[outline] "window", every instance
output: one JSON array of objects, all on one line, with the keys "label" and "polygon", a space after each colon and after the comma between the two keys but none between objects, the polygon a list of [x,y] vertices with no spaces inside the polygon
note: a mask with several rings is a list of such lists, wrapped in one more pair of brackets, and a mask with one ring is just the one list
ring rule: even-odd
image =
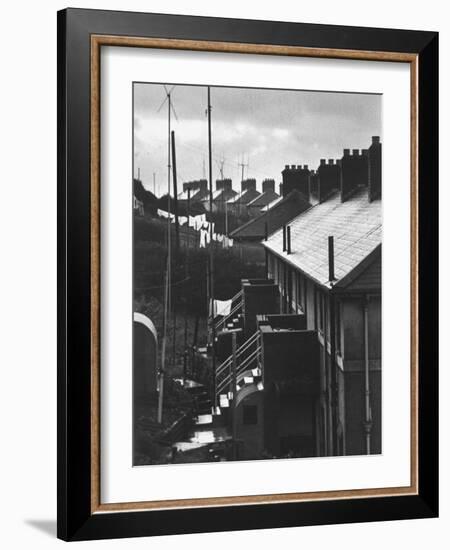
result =
[{"label": "window", "polygon": [[317,296],[318,316],[318,329],[323,332],[324,330],[323,307],[324,305],[323,300],[323,296],[322,292],[318,291]]},{"label": "window", "polygon": [[244,405],[243,408],[243,424],[246,425],[253,425],[257,424],[257,406],[255,405]]},{"label": "window", "polygon": [[299,273],[298,275],[297,284],[297,297],[298,295],[297,301],[299,305],[300,309],[302,313],[306,313],[306,281],[305,276]]}]

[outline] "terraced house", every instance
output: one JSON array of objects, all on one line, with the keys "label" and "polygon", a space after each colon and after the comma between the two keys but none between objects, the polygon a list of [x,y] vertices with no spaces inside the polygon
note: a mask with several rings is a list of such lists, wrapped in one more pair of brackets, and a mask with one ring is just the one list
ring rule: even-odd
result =
[{"label": "terraced house", "polygon": [[[381,196],[381,144],[376,136],[369,150],[361,152],[345,150],[341,162],[320,165],[338,167],[335,184],[321,200],[270,237],[265,243],[268,274],[280,287],[282,311],[287,315],[300,314],[305,317],[305,330],[312,332],[319,344],[316,368],[320,377],[314,404],[313,425],[310,426],[318,455],[381,453],[381,257],[382,219]],[[300,361],[298,371],[303,370]]]},{"label": "terraced house", "polygon": [[[227,395],[233,408],[234,438],[241,442],[240,459],[270,456],[320,456],[377,454],[382,451],[381,436],[381,318],[382,214],[381,191],[381,144],[375,136],[370,148],[361,152],[345,150],[338,162],[323,161],[316,172],[318,201],[272,234],[263,243],[266,253],[267,280],[243,281],[240,297],[242,303],[223,324],[233,330],[241,326],[242,333],[235,357],[237,365],[236,387],[227,373],[231,368],[231,356],[219,366],[217,389],[220,406],[227,408]],[[226,327],[218,339],[226,342]]]}]

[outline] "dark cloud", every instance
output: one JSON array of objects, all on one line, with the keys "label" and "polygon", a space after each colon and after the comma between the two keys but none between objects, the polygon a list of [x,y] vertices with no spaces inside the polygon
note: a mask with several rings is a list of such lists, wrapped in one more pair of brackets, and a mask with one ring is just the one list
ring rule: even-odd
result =
[{"label": "dark cloud", "polygon": [[[322,158],[340,158],[343,148],[363,148],[369,146],[371,135],[381,135],[381,95],[324,92],[212,87],[211,92],[214,160],[213,177],[219,177],[218,160],[225,159],[224,168],[225,176],[232,177],[237,189],[240,176],[238,163],[243,158],[250,163],[246,176],[256,177],[259,183],[264,177],[272,177],[279,182],[284,164],[308,164],[314,168]],[[167,104],[164,87],[159,84],[134,84],[135,124],[135,172],[139,166],[145,184],[149,187],[154,171],[163,191],[166,182],[167,148]],[[207,160],[207,88],[198,86],[176,86],[171,94],[178,121],[172,117],[172,127],[175,131],[177,143],[177,162],[181,180],[202,177]]]}]

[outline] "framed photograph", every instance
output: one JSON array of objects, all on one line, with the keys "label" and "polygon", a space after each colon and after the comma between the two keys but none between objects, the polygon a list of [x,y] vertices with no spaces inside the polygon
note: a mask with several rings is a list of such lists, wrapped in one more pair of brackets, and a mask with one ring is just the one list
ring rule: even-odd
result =
[{"label": "framed photograph", "polygon": [[437,360],[438,34],[431,32],[73,9],[58,12],[58,342],[58,537],[77,540],[433,517],[438,514],[438,364]]}]

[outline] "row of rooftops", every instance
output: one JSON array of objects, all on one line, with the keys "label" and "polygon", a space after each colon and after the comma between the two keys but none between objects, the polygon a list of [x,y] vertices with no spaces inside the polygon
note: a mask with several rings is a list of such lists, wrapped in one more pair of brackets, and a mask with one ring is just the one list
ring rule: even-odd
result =
[{"label": "row of rooftops", "polygon": [[[233,231],[230,236],[238,241],[262,240],[265,248],[318,283],[326,287],[345,286],[355,273],[371,262],[378,261],[381,281],[381,247],[382,225],[381,186],[382,169],[381,164],[382,146],[378,136],[374,136],[370,147],[361,151],[344,149],[342,159],[322,159],[317,171],[309,170],[307,165],[286,166],[283,172],[283,197],[276,201],[260,215]],[[328,239],[332,235],[334,243],[334,266],[335,280],[329,282],[329,260]],[[289,247],[286,246],[286,234],[289,234]]]},{"label": "row of rooftops", "polygon": [[[295,189],[313,204],[317,201],[321,202],[336,189],[340,189],[345,200],[360,185],[368,184],[370,201],[381,196],[381,144],[379,136],[373,136],[370,147],[362,150],[344,148],[342,157],[338,159],[321,159],[317,169],[309,169],[308,164],[298,165],[286,165],[281,173],[283,181],[280,185],[280,194],[275,193],[275,180],[266,178],[262,183],[262,192],[256,191],[256,179],[252,178],[241,181],[241,192],[236,192],[232,187],[232,180],[228,178],[216,180],[216,189],[213,193],[212,201],[226,203],[229,208],[246,206],[255,211],[268,208]],[[178,195],[179,200],[188,200],[190,189],[190,200],[194,202],[210,202],[207,179],[201,179],[183,183],[183,191]]]},{"label": "row of rooftops", "polygon": [[[275,191],[275,181],[272,179],[266,179],[262,181],[262,192],[257,191],[256,186],[256,179],[252,178],[241,181],[241,192],[236,192],[232,187],[232,180],[228,178],[216,180],[216,188],[213,192],[212,201],[226,203],[230,208],[243,206],[253,208],[261,208],[268,205],[280,197]],[[202,179],[183,183],[183,190],[178,196],[178,200],[185,201],[189,199],[193,202],[209,202],[208,183],[206,179]]]}]

